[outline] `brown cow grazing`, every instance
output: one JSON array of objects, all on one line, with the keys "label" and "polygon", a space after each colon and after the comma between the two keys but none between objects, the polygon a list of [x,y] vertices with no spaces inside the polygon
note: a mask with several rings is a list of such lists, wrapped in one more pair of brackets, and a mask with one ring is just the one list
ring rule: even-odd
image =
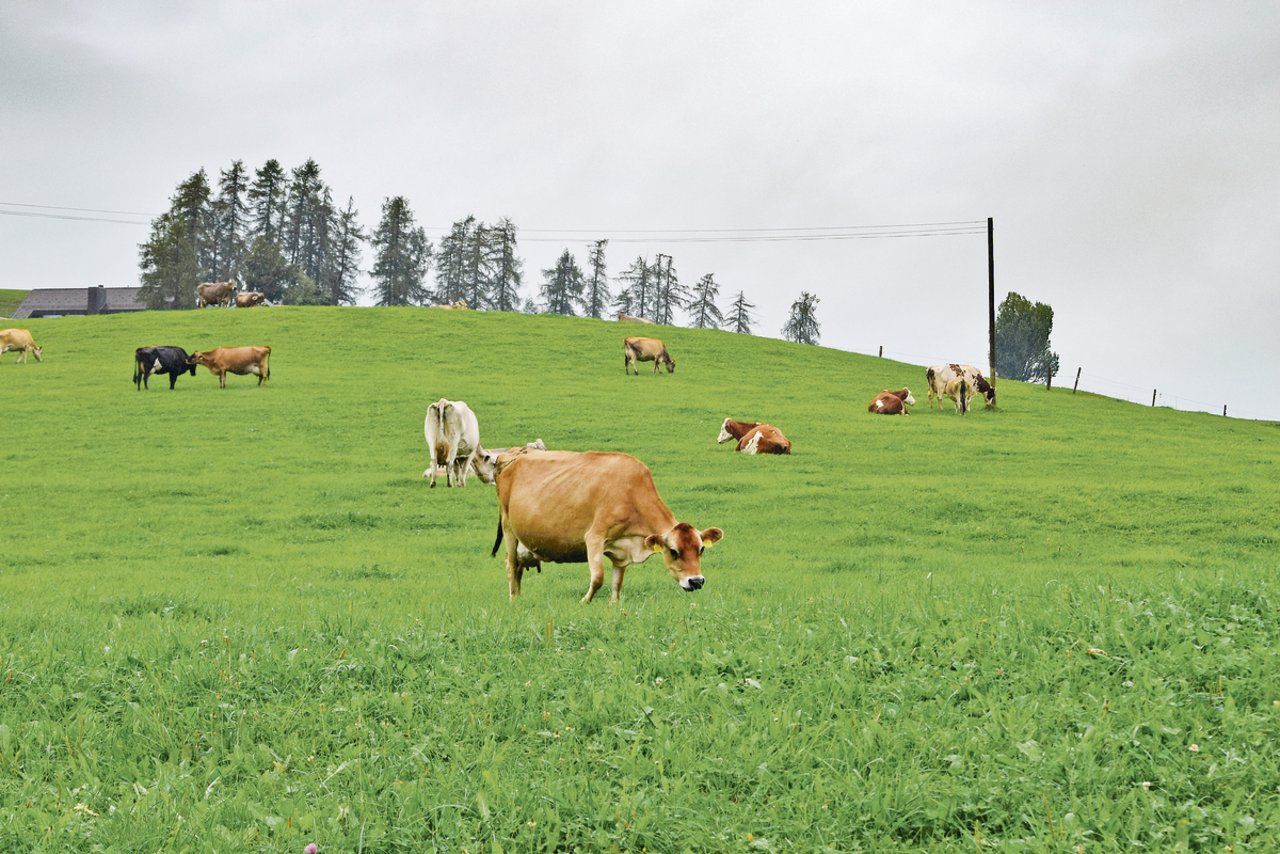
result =
[{"label": "brown cow grazing", "polygon": [[246,308],[258,306],[265,303],[265,293],[256,291],[241,293],[235,295],[234,300],[235,307],[240,308]]},{"label": "brown cow grazing", "polygon": [[791,443],[779,429],[769,424],[760,424],[744,435],[739,441],[735,450],[748,454],[791,454]]},{"label": "brown cow grazing", "polygon": [[944,388],[944,394],[953,401],[957,412],[963,416],[970,408],[973,388],[969,380],[962,376],[954,378],[947,382]]},{"label": "brown cow grazing", "polygon": [[197,308],[202,308],[212,305],[221,305],[229,307],[234,304],[234,298],[237,288],[236,280],[232,277],[226,282],[201,283],[196,286]]},{"label": "brown cow grazing", "polygon": [[624,339],[624,372],[630,373],[630,369],[634,366],[636,375],[639,375],[637,362],[648,361],[654,362],[654,374],[658,374],[658,366],[665,363],[669,374],[675,371],[675,362],[669,355],[662,341],[655,338],[630,336]]},{"label": "brown cow grazing", "polygon": [[652,325],[657,325],[655,321],[647,318],[632,315],[619,311],[617,314],[617,320],[621,322],[634,322]]},{"label": "brown cow grazing", "polygon": [[931,409],[936,396],[940,407],[948,383],[959,376],[967,380],[969,395],[980,394],[986,398],[986,408],[994,407],[996,403],[996,391],[975,366],[955,363],[942,364],[926,368],[926,378],[929,389],[928,398]]},{"label": "brown cow grazing", "polygon": [[661,552],[667,570],[685,592],[698,590],[706,583],[700,565],[703,548],[720,540],[724,533],[719,527],[701,530],[677,520],[658,495],[650,470],[636,458],[623,453],[548,451],[527,450],[523,453],[505,455],[497,468],[497,485],[500,515],[493,555],[503,540],[507,540],[506,561],[510,599],[518,597],[525,568],[540,568],[541,562],[589,563],[591,584],[581,602],[590,602],[603,583],[605,558],[612,564],[611,604],[618,602],[626,568]]},{"label": "brown cow grazing", "polygon": [[42,362],[42,348],[36,344],[30,331],[21,328],[0,329],[0,356],[11,350],[18,351],[17,363],[25,363],[28,353],[34,354],[38,362]]},{"label": "brown cow grazing", "polygon": [[910,415],[905,406],[915,404],[915,400],[907,387],[897,390],[883,390],[868,405],[868,412],[890,415],[899,414]]},{"label": "brown cow grazing", "polygon": [[191,360],[194,364],[204,365],[219,378],[220,387],[225,389],[225,377],[228,372],[240,375],[257,374],[259,386],[269,379],[269,358],[272,348],[268,346],[244,346],[242,347],[219,347],[209,351],[192,353]]}]

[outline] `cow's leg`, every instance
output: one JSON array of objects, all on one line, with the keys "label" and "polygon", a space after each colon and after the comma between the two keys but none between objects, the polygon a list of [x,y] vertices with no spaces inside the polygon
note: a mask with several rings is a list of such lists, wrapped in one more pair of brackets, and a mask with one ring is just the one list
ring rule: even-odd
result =
[{"label": "cow's leg", "polygon": [[169,373],[169,382],[171,391],[174,389],[179,372],[175,370],[171,370]]},{"label": "cow's leg", "polygon": [[624,574],[628,565],[614,561],[612,571],[610,604],[618,603],[620,596],[620,592],[623,582]]},{"label": "cow's leg", "polygon": [[603,536],[588,533],[585,542],[590,572],[590,581],[588,591],[581,601],[583,603],[589,603],[604,582],[604,547]]},{"label": "cow's leg", "polygon": [[514,532],[508,527],[505,518],[501,522],[503,526],[503,535],[506,540],[506,566],[509,585],[509,599],[513,601],[520,593],[524,566],[518,560],[518,553],[519,544]]},{"label": "cow's leg", "polygon": [[225,370],[219,373],[219,377],[220,387],[221,388],[225,389],[225,380],[226,374]]}]

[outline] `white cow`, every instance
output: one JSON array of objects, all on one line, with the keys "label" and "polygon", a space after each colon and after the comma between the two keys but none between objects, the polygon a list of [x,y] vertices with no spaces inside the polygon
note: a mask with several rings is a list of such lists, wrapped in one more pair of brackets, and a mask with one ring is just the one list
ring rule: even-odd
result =
[{"label": "white cow", "polygon": [[931,409],[936,398],[941,407],[941,398],[948,396],[947,387],[948,383],[957,378],[964,378],[967,382],[967,395],[971,396],[982,395],[985,399],[985,406],[990,407],[995,406],[995,390],[975,366],[963,364],[950,363],[926,368],[926,379],[929,387],[928,398]]},{"label": "white cow", "polygon": [[479,439],[478,421],[474,413],[464,401],[451,401],[443,398],[428,407],[424,422],[424,432],[429,453],[430,463],[423,476],[430,479],[430,487],[435,488],[437,469],[441,466],[445,466],[447,486],[465,486],[467,475],[477,455],[482,452]]}]

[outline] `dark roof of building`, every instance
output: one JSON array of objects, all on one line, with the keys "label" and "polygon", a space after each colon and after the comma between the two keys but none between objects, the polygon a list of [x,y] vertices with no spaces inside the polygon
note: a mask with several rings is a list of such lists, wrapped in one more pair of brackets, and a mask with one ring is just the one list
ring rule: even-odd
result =
[{"label": "dark roof of building", "polygon": [[[51,288],[31,290],[13,315],[14,319],[53,314],[88,314],[91,287],[76,288]],[[146,310],[147,306],[139,300],[140,287],[103,287],[104,304],[100,313],[111,313]]]}]

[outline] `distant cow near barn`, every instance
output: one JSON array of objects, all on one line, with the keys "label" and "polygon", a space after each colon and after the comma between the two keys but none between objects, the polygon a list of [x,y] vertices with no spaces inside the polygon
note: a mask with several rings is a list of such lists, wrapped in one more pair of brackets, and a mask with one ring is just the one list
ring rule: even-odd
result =
[{"label": "distant cow near barn", "polygon": [[868,405],[868,411],[873,413],[891,415],[901,414],[910,415],[905,406],[915,404],[915,400],[908,388],[904,388],[896,390],[882,390]]},{"label": "distant cow near barn", "polygon": [[[464,401],[453,401],[443,398],[428,406],[424,421],[424,432],[429,454],[429,464],[422,477],[429,478],[431,488],[436,486],[437,469],[444,466],[447,486],[465,487],[468,471],[473,467],[476,456],[484,452],[480,445],[478,421],[474,413]],[[486,476],[481,472],[482,481]]]},{"label": "distant cow near barn", "polygon": [[617,320],[620,322],[634,322],[652,325],[657,325],[655,321],[644,317],[631,315],[621,311],[617,312]]},{"label": "distant cow near barn", "polygon": [[192,353],[190,357],[193,363],[206,366],[214,374],[218,376],[220,387],[225,389],[225,378],[227,373],[242,375],[257,375],[259,387],[270,378],[269,359],[271,352],[271,346],[244,346],[242,347],[219,347],[208,351]]},{"label": "distant cow near barn", "polygon": [[959,377],[966,379],[969,395],[981,394],[985,399],[987,408],[995,406],[996,400],[996,391],[975,366],[963,364],[950,363],[926,368],[926,378],[928,386],[928,397],[930,408],[932,408],[936,397],[940,406],[948,383]]},{"label": "distant cow near barn", "polygon": [[611,603],[618,602],[626,568],[659,552],[670,575],[685,592],[701,589],[705,582],[700,565],[703,549],[724,537],[721,528],[699,529],[677,520],[658,495],[650,469],[634,457],[620,453],[549,451],[529,451],[504,460],[497,472],[499,523],[492,555],[506,539],[506,564],[511,600],[519,595],[524,570],[539,567],[542,562],[589,563],[590,583],[582,602],[590,602],[604,582],[604,563],[607,557],[612,566]]},{"label": "distant cow near barn", "polygon": [[638,362],[645,362],[652,361],[654,365],[654,374],[658,373],[659,365],[665,364],[669,373],[673,373],[675,369],[675,362],[669,355],[665,346],[661,340],[653,338],[631,336],[624,339],[624,372],[629,373],[634,366],[636,375],[639,375]]},{"label": "distant cow near barn", "polygon": [[197,308],[203,308],[211,305],[230,306],[234,304],[234,297],[238,286],[234,277],[224,282],[213,282],[201,283],[196,286]]},{"label": "distant cow near barn", "polygon": [[42,348],[36,344],[30,331],[21,328],[0,329],[0,356],[11,350],[18,351],[17,363],[26,363],[28,353],[34,355],[38,362],[42,362]]},{"label": "distant cow near barn", "polygon": [[168,374],[170,391],[174,389],[178,376],[189,372],[194,378],[197,365],[191,359],[183,348],[174,346],[159,346],[155,347],[140,347],[135,350],[135,362],[133,380],[137,389],[149,388],[148,377],[153,374]]},{"label": "distant cow near barn", "polygon": [[250,292],[239,293],[234,296],[234,303],[236,308],[248,308],[258,306],[264,304],[266,300],[265,293],[258,291],[248,291]]}]

